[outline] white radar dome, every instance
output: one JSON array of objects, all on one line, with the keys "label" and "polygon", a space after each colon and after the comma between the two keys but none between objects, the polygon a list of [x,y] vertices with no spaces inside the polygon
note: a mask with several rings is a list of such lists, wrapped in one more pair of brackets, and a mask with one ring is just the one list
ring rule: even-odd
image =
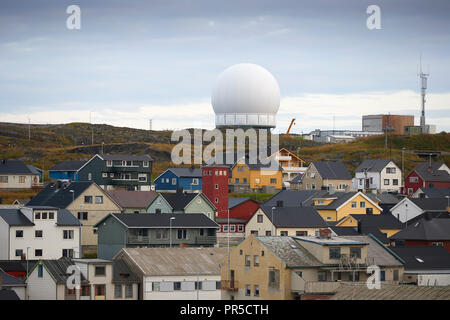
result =
[{"label": "white radar dome", "polygon": [[257,127],[275,127],[276,123],[275,117],[280,105],[280,90],[277,82],[271,73],[259,65],[244,63],[231,66],[221,73],[216,82],[212,92],[212,104],[216,117],[216,126]]}]

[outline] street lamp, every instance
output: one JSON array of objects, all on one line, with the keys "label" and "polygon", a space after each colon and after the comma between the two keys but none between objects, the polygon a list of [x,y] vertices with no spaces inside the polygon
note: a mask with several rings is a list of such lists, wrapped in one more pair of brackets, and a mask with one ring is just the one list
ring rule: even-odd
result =
[{"label": "street lamp", "polygon": [[171,217],[169,220],[169,234],[170,244],[170,248],[172,248],[172,238],[171,233],[172,235],[171,231],[172,225],[172,220],[173,220],[177,219],[175,217]]},{"label": "street lamp", "polygon": [[72,189],[68,191],[71,193],[72,193],[72,204],[74,201],[74,189],[73,191]]},{"label": "street lamp", "polygon": [[[26,272],[26,278],[25,283],[28,283],[28,276],[29,270],[28,259],[29,261],[28,256],[28,252],[29,248],[32,248],[30,247],[26,247],[27,252],[26,255],[27,268],[25,269],[27,269]],[[28,284],[26,289],[27,291],[27,296],[29,300],[28,286]]]},{"label": "street lamp", "polygon": [[273,212],[276,208],[277,207],[272,207],[271,210],[272,226],[272,235],[274,235],[274,228],[275,224],[274,223]]},{"label": "street lamp", "polygon": [[404,186],[403,181],[405,177],[404,176],[404,155],[405,147],[403,147],[402,150],[402,186]]}]

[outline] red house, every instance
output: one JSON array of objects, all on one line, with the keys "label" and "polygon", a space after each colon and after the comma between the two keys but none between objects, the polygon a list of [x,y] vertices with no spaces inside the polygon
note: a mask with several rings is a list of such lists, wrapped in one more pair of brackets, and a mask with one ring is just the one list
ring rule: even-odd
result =
[{"label": "red house", "polygon": [[435,162],[430,164],[429,162],[423,162],[418,165],[405,179],[403,193],[406,194],[411,195],[415,192],[420,188],[450,188],[450,169],[445,163],[441,162]]},{"label": "red house", "polygon": [[212,202],[217,209],[217,217],[227,217],[228,209],[228,187],[229,171],[229,167],[224,165],[208,165],[202,167],[202,191],[205,196]]}]

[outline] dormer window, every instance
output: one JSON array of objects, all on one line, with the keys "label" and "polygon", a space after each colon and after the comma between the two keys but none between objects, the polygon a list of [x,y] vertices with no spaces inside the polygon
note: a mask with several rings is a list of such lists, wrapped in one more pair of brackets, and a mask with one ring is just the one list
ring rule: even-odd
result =
[{"label": "dormer window", "polygon": [[46,220],[47,218],[47,214],[49,213],[45,212],[42,212],[42,220]]},{"label": "dormer window", "polygon": [[112,167],[113,162],[111,161],[113,160],[107,160],[106,163],[107,168],[108,167]]},{"label": "dormer window", "polygon": [[54,212],[50,212],[47,214],[49,214],[48,218],[49,220],[53,220],[54,218]]},{"label": "dormer window", "polygon": [[40,220],[41,217],[41,213],[39,212],[35,212],[35,220]]}]

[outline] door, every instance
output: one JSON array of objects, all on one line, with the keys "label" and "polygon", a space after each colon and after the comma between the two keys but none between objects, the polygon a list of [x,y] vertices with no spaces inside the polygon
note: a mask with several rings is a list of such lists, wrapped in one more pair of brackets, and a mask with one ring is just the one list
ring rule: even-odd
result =
[{"label": "door", "polygon": [[230,288],[234,288],[235,275],[235,271],[234,270],[230,270]]}]

